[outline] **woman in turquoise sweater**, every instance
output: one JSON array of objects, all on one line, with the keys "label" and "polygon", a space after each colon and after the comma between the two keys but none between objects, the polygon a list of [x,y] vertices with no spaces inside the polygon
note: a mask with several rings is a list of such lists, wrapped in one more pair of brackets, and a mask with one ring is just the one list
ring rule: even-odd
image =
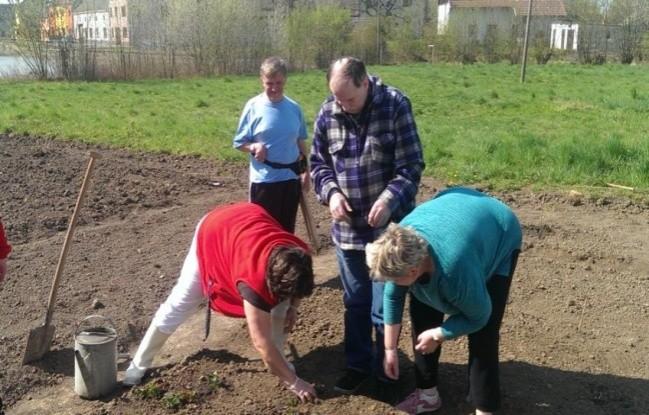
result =
[{"label": "woman in turquoise sweater", "polygon": [[380,238],[366,247],[367,263],[374,278],[386,281],[384,294],[385,350],[384,369],[388,377],[398,380],[399,370],[397,347],[406,295],[410,291],[410,314],[412,322],[417,388],[398,408],[412,414],[417,414],[436,410],[442,405],[437,388],[437,372],[441,343],[468,334],[469,342],[469,399],[475,406],[477,415],[493,413],[500,407],[500,394],[498,368],[499,331],[516,262],[522,241],[521,227],[516,217],[509,207],[494,198],[469,188],[450,188],[417,207],[398,224],[391,224]]}]

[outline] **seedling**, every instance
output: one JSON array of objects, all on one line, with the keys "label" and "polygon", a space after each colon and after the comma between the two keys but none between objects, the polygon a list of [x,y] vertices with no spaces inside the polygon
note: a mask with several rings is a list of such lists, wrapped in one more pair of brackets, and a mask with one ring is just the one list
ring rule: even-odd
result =
[{"label": "seedling", "polygon": [[163,396],[165,391],[155,382],[151,382],[135,389],[133,391],[134,394],[142,399],[159,399]]}]

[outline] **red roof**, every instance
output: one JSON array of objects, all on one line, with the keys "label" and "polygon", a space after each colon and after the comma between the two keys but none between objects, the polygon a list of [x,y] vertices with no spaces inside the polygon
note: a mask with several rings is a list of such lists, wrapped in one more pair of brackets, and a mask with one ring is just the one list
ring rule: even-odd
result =
[{"label": "red roof", "polygon": [[[526,16],[529,5],[528,0],[450,0],[451,8],[513,8],[517,15]],[[563,0],[533,0],[532,8],[532,16],[566,16],[565,6]]]}]

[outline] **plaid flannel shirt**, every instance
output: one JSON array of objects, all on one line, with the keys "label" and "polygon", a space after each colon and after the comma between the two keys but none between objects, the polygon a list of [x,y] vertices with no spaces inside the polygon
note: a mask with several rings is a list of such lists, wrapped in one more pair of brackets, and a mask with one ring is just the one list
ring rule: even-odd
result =
[{"label": "plaid flannel shirt", "polygon": [[397,89],[383,85],[378,78],[370,77],[368,96],[369,102],[358,116],[354,117],[344,112],[331,95],[323,104],[315,122],[310,162],[314,189],[320,202],[327,204],[333,192],[342,192],[353,210],[350,214],[351,222],[333,221],[332,237],[337,246],[342,249],[364,250],[365,244],[376,239],[385,228],[372,228],[367,222],[368,215],[376,200],[383,200],[390,209],[392,221],[398,221],[413,209],[422,171],[425,167],[421,145],[409,100]]}]

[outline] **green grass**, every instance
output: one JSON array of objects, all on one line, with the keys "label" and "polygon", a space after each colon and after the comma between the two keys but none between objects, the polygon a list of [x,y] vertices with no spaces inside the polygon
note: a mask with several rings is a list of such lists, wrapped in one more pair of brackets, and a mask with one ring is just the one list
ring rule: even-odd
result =
[{"label": "green grass", "polygon": [[[644,189],[649,188],[649,73],[644,66],[586,66],[563,64],[528,67],[526,84],[519,83],[519,67],[506,65],[420,65],[372,67],[369,71],[382,77],[386,83],[399,87],[411,98],[427,164],[426,173],[453,183],[488,183],[496,187],[525,186],[605,185],[608,181]],[[187,80],[90,83],[44,82],[0,82],[0,131],[49,136],[144,150],[199,155],[219,159],[244,159],[243,155],[230,147],[242,107],[247,99],[260,92],[258,77],[229,77]],[[286,93],[302,104],[309,128],[327,91],[323,71],[290,75]]]}]

